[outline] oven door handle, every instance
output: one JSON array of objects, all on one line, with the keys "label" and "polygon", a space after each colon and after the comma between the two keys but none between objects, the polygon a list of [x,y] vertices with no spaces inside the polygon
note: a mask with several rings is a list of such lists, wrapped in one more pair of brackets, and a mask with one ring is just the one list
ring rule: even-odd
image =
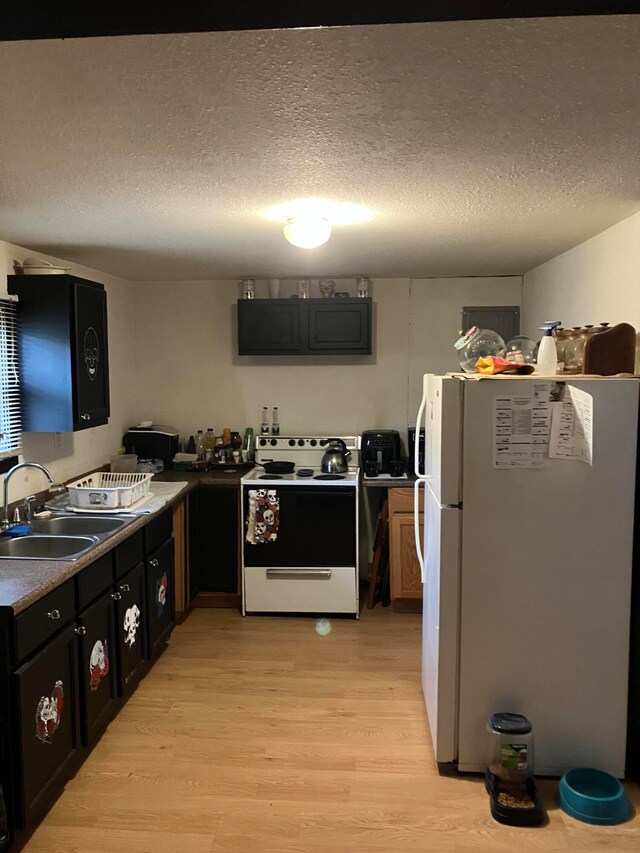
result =
[{"label": "oven door handle", "polygon": [[301,569],[279,568],[266,568],[266,575],[267,579],[330,579],[332,575],[332,570],[328,568],[309,568]]}]

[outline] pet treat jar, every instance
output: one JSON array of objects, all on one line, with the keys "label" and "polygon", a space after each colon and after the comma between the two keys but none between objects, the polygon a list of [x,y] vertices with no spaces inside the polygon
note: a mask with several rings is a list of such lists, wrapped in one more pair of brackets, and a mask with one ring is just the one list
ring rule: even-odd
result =
[{"label": "pet treat jar", "polygon": [[489,740],[488,767],[489,771],[499,778],[506,782],[523,782],[534,773],[534,742],[532,724],[524,715],[506,712],[492,714],[487,726]]}]

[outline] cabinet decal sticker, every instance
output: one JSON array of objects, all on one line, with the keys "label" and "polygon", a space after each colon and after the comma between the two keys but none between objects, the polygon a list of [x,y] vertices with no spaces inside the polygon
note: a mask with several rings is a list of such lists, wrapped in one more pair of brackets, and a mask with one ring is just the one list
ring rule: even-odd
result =
[{"label": "cabinet decal sticker", "polygon": [[136,641],[137,632],[140,625],[140,610],[136,604],[126,610],[124,618],[123,626],[125,637],[124,641],[131,649]]},{"label": "cabinet decal sticker", "polygon": [[90,672],[90,691],[96,692],[102,679],[108,675],[109,671],[108,645],[106,639],[103,641],[97,640],[94,645],[91,653],[89,666]]},{"label": "cabinet decal sticker", "polygon": [[91,381],[95,380],[97,374],[100,355],[99,350],[99,340],[96,332],[93,327],[88,327],[84,334],[84,356],[87,373]]},{"label": "cabinet decal sticker", "polygon": [[61,680],[57,680],[54,685],[53,689],[50,696],[42,696],[38,703],[35,716],[36,724],[36,736],[43,743],[51,744],[53,736],[57,730],[60,724],[63,705],[63,698],[64,694],[63,683]]},{"label": "cabinet decal sticker", "polygon": [[157,615],[159,618],[163,614],[167,601],[168,577],[166,571],[156,582],[156,593]]}]

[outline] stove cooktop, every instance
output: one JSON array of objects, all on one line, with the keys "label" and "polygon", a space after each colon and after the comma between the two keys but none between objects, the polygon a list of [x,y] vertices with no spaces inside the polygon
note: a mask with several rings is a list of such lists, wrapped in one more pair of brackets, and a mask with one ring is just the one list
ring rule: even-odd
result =
[{"label": "stove cooktop", "polygon": [[311,468],[307,467],[295,469],[291,474],[267,474],[262,467],[257,467],[249,471],[241,479],[242,484],[256,484],[264,487],[271,483],[275,486],[295,484],[299,485],[316,486],[322,485],[329,486],[333,485],[340,486],[354,486],[358,484],[359,478],[359,468],[350,468],[345,474],[329,474],[324,472],[319,468]]}]

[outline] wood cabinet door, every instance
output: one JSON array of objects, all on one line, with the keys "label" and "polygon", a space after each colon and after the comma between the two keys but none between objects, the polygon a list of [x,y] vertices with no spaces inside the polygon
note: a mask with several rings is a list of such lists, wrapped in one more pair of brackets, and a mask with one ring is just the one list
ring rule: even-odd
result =
[{"label": "wood cabinet door", "polygon": [[75,280],[73,288],[74,316],[74,338],[72,344],[72,357],[74,368],[74,398],[73,402],[74,428],[76,430],[107,423],[110,411],[106,291],[92,283]]},{"label": "wood cabinet door", "polygon": [[[392,599],[403,598],[422,599],[423,590],[420,567],[415,546],[414,519],[413,514],[403,513],[394,513],[391,518],[391,593]],[[423,514],[419,515],[420,528],[423,528]]]},{"label": "wood cabinet door", "polygon": [[110,590],[78,617],[80,640],[80,700],[83,742],[87,747],[96,742],[102,731],[115,714],[118,706],[117,664],[115,624],[115,608],[114,593]]},{"label": "wood cabinet door", "polygon": [[77,645],[75,626],[71,626],[14,673],[14,688],[16,700],[19,747],[19,762],[21,815],[23,828],[33,825],[61,790],[71,773],[73,761],[79,748]]},{"label": "wood cabinet door", "polygon": [[146,623],[147,617],[145,587],[145,565],[141,563],[122,577],[116,584],[116,645],[118,656],[118,683],[120,695],[127,696],[140,678],[146,666],[145,656],[146,648]]},{"label": "wood cabinet door", "polygon": [[258,355],[291,354],[299,353],[303,348],[301,315],[302,307],[298,300],[238,300],[237,307],[238,331],[238,355]]},{"label": "wood cabinet door", "polygon": [[146,559],[146,591],[147,613],[147,645],[149,658],[153,658],[167,639],[173,628],[175,619],[175,579],[174,540],[171,538]]}]

